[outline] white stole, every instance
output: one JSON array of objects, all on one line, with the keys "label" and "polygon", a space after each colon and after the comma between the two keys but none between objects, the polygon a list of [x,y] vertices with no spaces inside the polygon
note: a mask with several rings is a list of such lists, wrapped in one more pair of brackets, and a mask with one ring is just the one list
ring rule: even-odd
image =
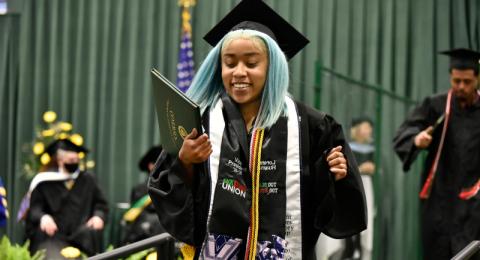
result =
[{"label": "white stole", "polygon": [[[300,146],[300,133],[299,118],[294,101],[290,97],[286,97],[285,102],[287,106],[288,121],[287,123],[288,133],[287,150],[286,173],[286,214],[285,239],[287,243],[285,250],[285,259],[302,259],[301,204],[301,189],[300,178],[301,172],[300,161],[301,157]],[[210,198],[210,202],[207,221],[207,228],[209,223],[214,201],[215,188],[217,183],[222,139],[225,127],[225,123],[222,111],[223,105],[220,99],[210,112],[209,121],[209,138],[211,142],[213,151],[209,159],[209,172],[211,181]]]}]

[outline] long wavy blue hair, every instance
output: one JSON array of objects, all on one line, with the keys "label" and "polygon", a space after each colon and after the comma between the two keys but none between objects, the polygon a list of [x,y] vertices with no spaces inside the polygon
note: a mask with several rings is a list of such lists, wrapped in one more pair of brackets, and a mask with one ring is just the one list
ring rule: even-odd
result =
[{"label": "long wavy blue hair", "polygon": [[[229,44],[235,39],[251,39],[255,42],[259,42],[263,43],[268,51],[268,56],[269,60],[266,80],[262,95],[261,105],[256,118],[255,127],[269,128],[277,121],[279,117],[286,115],[286,110],[285,97],[288,93],[289,75],[287,58],[278,45],[272,38],[265,34],[254,30],[237,30],[228,33],[224,37],[209,53],[198,70],[187,93],[187,95],[201,107],[202,113],[208,108],[212,108],[220,97],[220,93],[225,92],[221,76],[221,61],[220,56],[225,44]],[[255,41],[254,37],[259,39],[262,41]]]}]

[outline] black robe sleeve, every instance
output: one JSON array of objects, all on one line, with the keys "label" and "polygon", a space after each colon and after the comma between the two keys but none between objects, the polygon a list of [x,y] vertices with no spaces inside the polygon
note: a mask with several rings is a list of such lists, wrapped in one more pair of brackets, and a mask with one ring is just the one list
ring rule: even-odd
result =
[{"label": "black robe sleeve", "polygon": [[36,189],[34,189],[31,194],[30,201],[30,206],[29,211],[27,215],[27,221],[31,223],[33,225],[39,225],[41,217],[46,214],[47,214],[44,210],[46,207],[46,198],[45,198],[43,193]]},{"label": "black robe sleeve", "polygon": [[429,126],[433,125],[435,121],[441,115],[441,111],[436,111],[436,108],[441,108],[445,102],[446,97],[439,96],[437,97],[427,97],[420,106],[416,107],[398,129],[394,137],[393,142],[394,149],[401,160],[403,164],[403,170],[407,172],[421,150],[415,146],[414,141],[415,136]]},{"label": "black robe sleeve", "polygon": [[[332,117],[309,108],[306,108],[308,113],[309,157],[308,163],[304,169],[310,168],[311,173],[306,173],[304,180],[304,193],[311,189],[310,193],[314,196],[314,202],[311,202],[314,209],[313,216],[313,228],[318,230],[333,238],[341,238],[362,232],[366,227],[367,219],[366,202],[362,182],[358,171],[358,167],[351,150],[345,139],[341,125],[336,122]],[[337,181],[334,180],[334,175],[330,171],[326,158],[331,149],[339,145],[343,147],[342,151],[347,161],[348,169],[347,175],[344,179]],[[303,195],[304,200],[310,197],[307,193]],[[309,223],[308,216],[306,226],[308,228]],[[301,149],[305,153],[307,149]],[[303,232],[308,232],[305,228]],[[302,133],[303,136],[308,133]]]},{"label": "black robe sleeve", "polygon": [[169,155],[166,151],[162,151],[150,176],[148,186],[148,191],[154,205],[160,221],[165,230],[177,239],[188,244],[194,245],[195,222],[193,212],[193,194],[191,188],[185,183],[183,178],[185,171],[181,165],[177,157]]},{"label": "black robe sleeve", "polygon": [[96,179],[93,175],[88,173],[93,179],[94,192],[93,197],[93,216],[97,216],[101,218],[104,222],[106,224],[107,222],[109,210],[108,206],[108,202],[103,193],[101,189],[97,183]]}]

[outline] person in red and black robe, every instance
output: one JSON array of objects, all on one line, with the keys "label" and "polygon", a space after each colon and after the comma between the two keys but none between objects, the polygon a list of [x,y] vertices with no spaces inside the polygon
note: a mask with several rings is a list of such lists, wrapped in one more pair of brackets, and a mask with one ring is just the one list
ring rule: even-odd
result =
[{"label": "person in red and black robe", "polygon": [[395,151],[402,161],[404,170],[408,171],[411,165],[421,150],[426,150],[428,153],[421,179],[421,227],[424,259],[449,259],[474,240],[480,240],[480,195],[478,191],[480,183],[480,101],[478,89],[478,78],[480,53],[466,49],[455,49],[442,53],[450,56],[450,81],[451,87],[448,93],[438,94],[425,98],[421,104],[413,110],[406,120],[399,128],[393,140]]}]

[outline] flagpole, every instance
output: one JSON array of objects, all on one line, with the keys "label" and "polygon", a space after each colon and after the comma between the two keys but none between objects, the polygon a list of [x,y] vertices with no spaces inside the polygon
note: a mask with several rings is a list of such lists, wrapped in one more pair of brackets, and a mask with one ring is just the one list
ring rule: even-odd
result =
[{"label": "flagpole", "polygon": [[177,86],[181,91],[186,92],[191,83],[193,79],[194,73],[194,66],[192,42],[191,38],[192,36],[192,27],[190,22],[191,18],[190,8],[196,4],[196,0],[179,0],[178,3],[181,8],[182,6],[182,19],[181,40],[179,53],[178,57],[177,72]]},{"label": "flagpole", "polygon": [[188,32],[190,35],[191,37],[191,29],[190,18],[191,20],[190,7],[191,7],[195,6],[196,2],[196,0],[179,0],[178,3],[182,8],[182,32]]}]

